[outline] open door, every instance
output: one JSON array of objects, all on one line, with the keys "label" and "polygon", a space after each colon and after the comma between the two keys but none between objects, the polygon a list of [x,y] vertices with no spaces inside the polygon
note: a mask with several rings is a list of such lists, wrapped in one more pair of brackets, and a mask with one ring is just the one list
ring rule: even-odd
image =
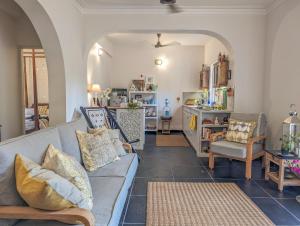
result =
[{"label": "open door", "polygon": [[21,54],[22,59],[22,63],[24,99],[24,127],[25,133],[28,133],[48,127],[49,123],[49,102],[48,79],[48,73],[46,61],[45,54],[43,49],[22,49]]}]

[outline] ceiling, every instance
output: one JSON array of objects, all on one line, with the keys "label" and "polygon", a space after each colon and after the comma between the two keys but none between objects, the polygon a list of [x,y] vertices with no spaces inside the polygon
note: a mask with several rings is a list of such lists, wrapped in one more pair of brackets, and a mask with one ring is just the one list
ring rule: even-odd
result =
[{"label": "ceiling", "polygon": [[[151,33],[115,33],[108,35],[108,39],[113,42],[111,43],[119,44],[143,44],[147,43],[150,45],[154,45],[157,41],[157,37],[155,33],[149,34]],[[201,46],[205,45],[208,41],[212,39],[212,37],[210,36],[199,34],[192,34],[172,33],[162,33],[162,36],[160,40],[161,40],[162,44],[169,43],[175,41],[180,42],[182,45],[187,46]]]},{"label": "ceiling", "polygon": [[[272,7],[272,5],[283,0],[177,0],[177,4],[184,8],[197,9],[201,8],[216,9],[259,9],[266,10]],[[160,0],[76,0],[80,6],[86,9],[146,9],[154,9],[161,8]]]}]

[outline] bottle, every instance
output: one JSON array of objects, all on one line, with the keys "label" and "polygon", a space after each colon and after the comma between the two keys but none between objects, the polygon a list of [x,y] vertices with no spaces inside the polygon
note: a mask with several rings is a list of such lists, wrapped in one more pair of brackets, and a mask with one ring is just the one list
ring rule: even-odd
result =
[{"label": "bottle", "polygon": [[169,105],[169,101],[166,97],[165,101],[165,105],[163,109],[163,117],[171,117],[170,109]]}]

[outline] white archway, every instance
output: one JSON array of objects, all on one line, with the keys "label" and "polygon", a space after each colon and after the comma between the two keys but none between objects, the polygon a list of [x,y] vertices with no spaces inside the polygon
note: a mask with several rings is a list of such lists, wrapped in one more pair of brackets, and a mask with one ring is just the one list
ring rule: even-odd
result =
[{"label": "white archway", "polygon": [[60,44],[57,34],[52,22],[47,13],[41,4],[36,0],[15,0],[18,5],[22,8],[27,15],[31,21],[41,41],[43,47],[45,51],[49,77],[49,93],[50,115],[51,119],[50,123],[53,125],[66,121],[66,89],[64,61]]}]

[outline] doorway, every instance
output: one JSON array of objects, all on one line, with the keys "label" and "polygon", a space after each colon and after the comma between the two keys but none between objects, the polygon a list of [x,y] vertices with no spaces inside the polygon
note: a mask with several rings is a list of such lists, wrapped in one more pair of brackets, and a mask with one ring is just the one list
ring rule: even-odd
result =
[{"label": "doorway", "polygon": [[43,49],[39,49],[33,48],[31,49],[27,48],[21,50],[22,72],[23,87],[23,91],[24,127],[24,131],[26,134],[42,129],[49,127],[49,99],[48,72],[46,60],[45,53]]}]

